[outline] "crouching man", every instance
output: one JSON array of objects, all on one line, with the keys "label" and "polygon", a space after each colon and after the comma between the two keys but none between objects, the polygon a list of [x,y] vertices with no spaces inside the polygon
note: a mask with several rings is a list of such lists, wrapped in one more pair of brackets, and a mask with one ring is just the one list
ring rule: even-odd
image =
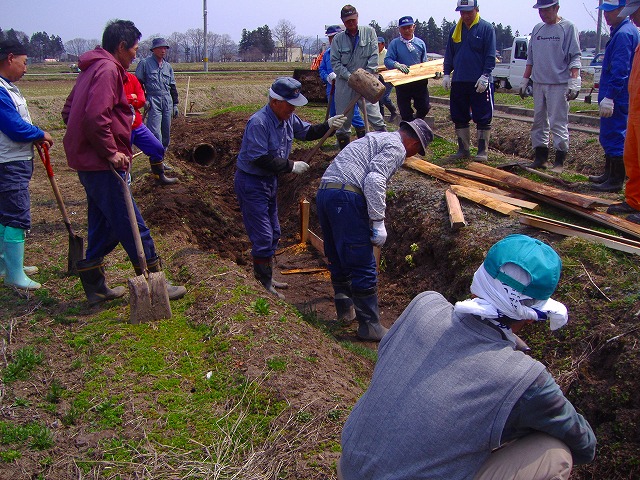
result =
[{"label": "crouching man", "polygon": [[358,402],[347,420],[342,433],[342,455],[338,468],[338,479],[411,479],[484,480],[509,479],[532,480],[568,479],[573,465],[590,462],[594,458],[596,439],[589,424],[565,397],[543,364],[516,349],[516,333],[531,322],[548,320],[552,331],[563,326],[568,320],[566,306],[550,298],[556,287],[561,273],[561,260],[553,249],[540,241],[524,235],[510,235],[494,245],[475,274],[471,286],[474,298],[452,305],[437,292],[424,292],[413,300],[380,343],[377,363],[369,389]]}]

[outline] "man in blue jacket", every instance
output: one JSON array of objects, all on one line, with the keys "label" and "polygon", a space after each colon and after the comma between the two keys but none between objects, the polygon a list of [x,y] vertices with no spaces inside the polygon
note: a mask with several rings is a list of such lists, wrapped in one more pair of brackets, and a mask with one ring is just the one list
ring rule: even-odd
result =
[{"label": "man in blue jacket", "polygon": [[618,16],[626,5],[626,0],[605,0],[599,7],[603,12],[605,19],[611,30],[610,39],[606,47],[602,66],[598,98],[600,114],[600,130],[599,139],[605,153],[605,169],[604,174],[597,176],[590,176],[589,180],[596,184],[593,188],[598,191],[611,192],[619,192],[622,188],[625,177],[625,170],[623,158],[624,144],[626,133],[629,103],[628,84],[634,53],[639,41],[638,31],[628,18]]},{"label": "man in blue jacket", "polygon": [[[415,25],[412,16],[404,16],[399,19],[398,25],[401,36],[394,39],[390,42],[384,62],[387,69],[396,69],[406,74],[409,74],[409,66],[427,62],[427,50],[425,42],[414,35]],[[401,85],[396,86],[397,103],[402,120],[408,122],[416,118],[424,119],[430,110],[428,86],[428,80],[424,79]],[[411,104],[412,100],[415,108],[415,115]]]},{"label": "man in blue jacket", "polygon": [[470,120],[476,122],[478,139],[478,149],[476,160],[481,161],[487,160],[494,101],[494,88],[492,84],[492,72],[495,66],[495,32],[491,24],[480,18],[477,0],[458,0],[456,11],[460,12],[460,19],[455,27],[449,33],[444,59],[443,80],[442,84],[445,89],[451,89],[450,100],[450,113],[455,126],[458,143],[458,151],[451,158],[456,160],[470,157]]}]

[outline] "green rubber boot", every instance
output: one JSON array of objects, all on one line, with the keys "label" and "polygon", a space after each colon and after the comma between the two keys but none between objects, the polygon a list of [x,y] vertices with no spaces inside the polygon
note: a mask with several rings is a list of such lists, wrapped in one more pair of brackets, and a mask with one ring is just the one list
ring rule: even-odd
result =
[{"label": "green rubber boot", "polygon": [[24,272],[24,256],[25,230],[12,227],[5,227],[4,232],[4,244],[3,248],[4,256],[4,265],[6,270],[4,283],[21,289],[30,290],[35,290],[40,288],[41,284],[30,279]]}]

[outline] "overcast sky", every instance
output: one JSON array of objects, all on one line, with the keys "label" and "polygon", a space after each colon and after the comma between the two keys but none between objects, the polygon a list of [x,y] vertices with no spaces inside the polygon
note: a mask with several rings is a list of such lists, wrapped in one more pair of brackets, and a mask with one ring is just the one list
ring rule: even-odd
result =
[{"label": "overcast sky", "polygon": [[[166,36],[174,32],[184,32],[191,28],[203,28],[203,0],[3,0],[0,28],[4,30],[11,28],[24,32],[29,36],[36,32],[44,31],[50,35],[59,35],[65,43],[73,38],[100,39],[107,20],[116,18],[132,20],[143,34],[143,39],[160,34]],[[229,34],[234,41],[239,41],[243,27],[252,30],[265,24],[273,29],[281,18],[295,24],[297,35],[323,37],[325,25],[340,23],[339,14],[345,0],[279,0],[275,1],[207,0],[208,18],[208,31],[220,34]],[[425,22],[432,16],[439,26],[443,18],[451,21],[459,18],[459,14],[455,12],[456,0],[432,0],[428,1],[404,0],[352,0],[359,13],[360,24],[364,25],[375,19],[383,28],[405,14]],[[496,24],[511,25],[513,32],[528,33],[540,19],[532,7],[536,0],[479,0],[481,17]],[[575,23],[579,30],[596,30],[598,0],[561,0],[560,15]]]}]

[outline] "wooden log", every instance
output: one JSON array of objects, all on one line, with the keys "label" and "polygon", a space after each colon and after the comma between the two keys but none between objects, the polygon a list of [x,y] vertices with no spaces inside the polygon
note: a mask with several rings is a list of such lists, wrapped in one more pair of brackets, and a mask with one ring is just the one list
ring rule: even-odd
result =
[{"label": "wooden log", "polygon": [[381,71],[380,74],[386,82],[395,85],[393,86],[401,85],[425,79],[436,77],[436,74],[442,72],[444,59],[440,59],[409,66],[409,73],[405,74],[396,69],[391,70]]},{"label": "wooden log", "polygon": [[459,196],[475,202],[500,213],[511,216],[522,210],[520,208],[492,198],[486,195],[480,190],[458,185],[452,185],[451,189],[455,194]]},{"label": "wooden log", "polygon": [[421,172],[451,184],[463,185],[485,191],[489,191],[505,195],[509,195],[510,192],[472,180],[447,172],[444,168],[413,156],[406,159],[404,163],[404,166]]},{"label": "wooden log", "polygon": [[516,206],[530,210],[539,210],[539,204],[521,199],[503,195],[498,194],[491,192],[483,192],[484,194],[489,196],[497,200]]},{"label": "wooden log", "polygon": [[322,239],[310,230],[308,230],[309,240],[313,247],[317,249],[318,250],[320,254],[324,256],[324,243]]},{"label": "wooden log", "polygon": [[472,162],[466,167],[473,171],[487,175],[500,180],[513,187],[518,188],[560,201],[588,209],[597,205],[597,199],[582,195],[578,195],[532,181],[516,175],[476,162]]},{"label": "wooden log", "polygon": [[382,82],[378,79],[378,76],[368,72],[361,68],[359,68],[350,75],[348,82],[348,86],[366,99],[369,103],[376,104],[381,99],[387,89]]},{"label": "wooden log", "polygon": [[526,214],[522,214],[519,218],[520,223],[526,225],[562,235],[576,237],[595,243],[603,244],[610,248],[629,253],[640,255],[640,243],[620,237],[618,237],[579,226],[558,221]]},{"label": "wooden log", "polygon": [[486,175],[469,170],[461,168],[445,168],[446,172],[461,176],[465,178],[492,185],[496,186],[500,188],[508,188],[508,185],[501,181]]},{"label": "wooden log", "polygon": [[325,268],[323,267],[319,267],[313,268],[304,268],[294,269],[282,270],[280,273],[284,275],[299,274],[306,274],[323,273],[329,271]]},{"label": "wooden log", "polygon": [[445,191],[445,197],[448,209],[450,223],[452,230],[456,231],[465,226],[467,226],[461,207],[458,197],[449,189]]},{"label": "wooden log", "polygon": [[309,235],[308,234],[309,221],[310,211],[310,203],[307,199],[302,199],[299,204],[300,212],[300,242],[305,244],[308,240]]}]

